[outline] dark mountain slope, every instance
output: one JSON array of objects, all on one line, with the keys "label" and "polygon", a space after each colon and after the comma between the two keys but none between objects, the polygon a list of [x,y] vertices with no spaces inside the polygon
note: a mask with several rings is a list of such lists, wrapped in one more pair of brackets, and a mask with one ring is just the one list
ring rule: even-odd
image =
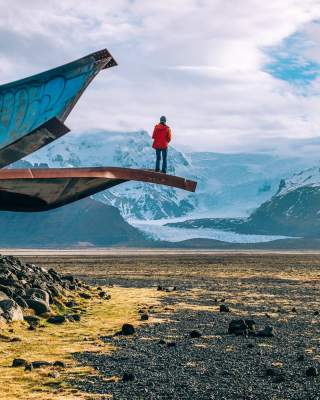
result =
[{"label": "dark mountain slope", "polygon": [[114,207],[106,205],[89,198],[77,202],[51,211],[38,213],[26,213],[0,212],[0,246],[21,247],[47,247],[87,245],[105,246],[116,245],[142,245],[146,242],[140,231],[130,225],[123,219],[118,210]]}]

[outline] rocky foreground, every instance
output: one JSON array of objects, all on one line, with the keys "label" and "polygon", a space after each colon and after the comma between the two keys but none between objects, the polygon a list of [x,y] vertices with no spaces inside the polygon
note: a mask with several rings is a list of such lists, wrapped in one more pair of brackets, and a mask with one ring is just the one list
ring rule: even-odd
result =
[{"label": "rocky foreground", "polygon": [[[111,300],[103,303],[99,317],[104,319],[108,303],[110,311],[122,300],[120,315],[128,317],[123,307],[128,302],[140,295],[130,322],[106,333],[102,327],[111,324],[103,321],[96,333],[91,332],[89,340],[99,344],[94,349],[84,348],[72,352],[74,362],[86,369],[86,374],[73,374],[69,366],[63,380],[80,393],[87,393],[88,399],[107,399],[112,395],[115,400],[137,399],[212,400],[318,400],[320,396],[320,361],[319,354],[320,320],[319,283],[320,273],[320,255],[216,255],[172,256],[163,254],[159,256],[123,257],[90,257],[43,260],[43,265],[58,266],[54,269],[69,275],[58,274],[60,281],[57,288],[62,294],[57,299],[50,291],[49,305],[52,314],[41,314],[40,319],[46,321],[53,316],[67,318],[70,313],[67,305],[61,313],[55,304],[57,300],[65,305],[69,300],[63,294],[77,291],[67,285],[77,285],[79,296],[98,296],[99,291],[86,289],[87,285],[67,277],[76,272],[94,287],[109,285],[112,296]],[[67,322],[57,328],[67,328],[76,324]],[[31,307],[22,310],[26,319]],[[28,292],[22,297],[28,305]],[[115,295],[120,289],[121,295],[114,301]],[[90,323],[84,332],[87,337]],[[23,372],[29,377],[31,372]]]}]

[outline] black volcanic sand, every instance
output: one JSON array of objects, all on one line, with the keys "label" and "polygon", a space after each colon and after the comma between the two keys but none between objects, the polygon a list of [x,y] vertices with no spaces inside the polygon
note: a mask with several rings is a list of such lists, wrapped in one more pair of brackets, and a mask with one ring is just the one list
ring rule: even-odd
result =
[{"label": "black volcanic sand", "polygon": [[[75,355],[76,359],[85,365],[91,365],[99,374],[71,382],[78,388],[92,394],[112,394],[114,399],[198,399],[295,400],[320,399],[320,376],[306,377],[306,368],[315,367],[320,372],[320,316],[315,314],[320,308],[319,292],[320,256],[272,256],[268,255],[254,256],[164,256],[149,258],[115,258],[105,261],[108,266],[104,279],[100,273],[90,272],[92,282],[96,283],[141,287],[161,284],[177,286],[177,291],[166,293],[161,299],[161,305],[147,311],[150,315],[162,319],[162,322],[147,322],[138,326],[133,336],[119,336],[102,338],[107,342],[116,345],[117,350],[111,354],[81,353]],[[269,324],[275,329],[275,337],[269,338],[235,336],[227,334],[229,321],[240,318],[253,318],[258,330]],[[133,374],[135,380],[127,382],[109,382],[105,379],[114,376],[122,377],[124,373]],[[219,313],[220,303],[230,306],[231,313]],[[191,330],[198,330],[203,335],[199,338],[190,339]],[[157,276],[151,274],[156,268],[158,259]]]}]

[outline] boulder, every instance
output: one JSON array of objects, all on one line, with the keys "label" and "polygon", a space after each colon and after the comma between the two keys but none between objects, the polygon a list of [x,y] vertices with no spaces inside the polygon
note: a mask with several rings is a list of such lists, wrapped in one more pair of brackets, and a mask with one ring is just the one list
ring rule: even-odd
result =
[{"label": "boulder", "polygon": [[17,367],[24,367],[28,364],[27,360],[19,358],[15,358],[12,363],[12,367],[16,368]]},{"label": "boulder", "polygon": [[9,299],[8,295],[2,291],[0,291],[0,301]]},{"label": "boulder", "polygon": [[46,313],[51,312],[51,310],[49,304],[42,300],[34,299],[26,299],[26,301],[28,305],[28,307],[34,310],[37,315],[40,315]]},{"label": "boulder", "polygon": [[133,325],[126,323],[127,324],[123,324],[121,331],[121,334],[124,335],[133,335],[135,333],[135,329],[134,329]]},{"label": "boulder", "polygon": [[15,299],[16,303],[22,308],[24,308],[22,309],[28,308],[28,304],[27,303],[22,297],[18,296]]},{"label": "boulder", "polygon": [[39,317],[35,316],[24,316],[24,320],[28,323],[30,328],[35,329],[40,325],[41,321]]},{"label": "boulder", "polygon": [[264,329],[263,329],[258,332],[257,331],[257,336],[263,338],[270,338],[274,337],[274,330],[272,326],[267,325]]},{"label": "boulder", "polygon": [[224,313],[230,312],[230,308],[226,305],[225,304],[221,304],[220,307],[220,312],[226,312]]},{"label": "boulder", "polygon": [[149,319],[149,315],[146,313],[141,314],[141,318],[140,316],[141,321],[145,321]]},{"label": "boulder", "polygon": [[22,321],[23,319],[23,313],[21,308],[14,300],[8,299],[9,300],[4,300],[0,301],[0,310],[2,310],[2,315],[6,320],[11,321]]},{"label": "boulder", "polygon": [[255,326],[255,322],[252,320],[247,320],[240,319],[236,320],[232,320],[229,324],[228,331],[229,334],[235,334],[236,336],[243,335],[245,336],[250,334],[252,335],[254,334]]},{"label": "boulder", "polygon": [[49,304],[49,293],[44,290],[36,288],[31,288],[26,291],[26,297],[32,299],[36,299],[42,300],[46,303]]},{"label": "boulder", "polygon": [[65,322],[66,322],[66,317],[62,315],[54,315],[56,316],[52,316],[47,319],[47,322],[53,324],[61,324]]},{"label": "boulder", "polygon": [[190,337],[193,338],[200,338],[202,336],[200,332],[196,330],[192,330],[190,333]]}]

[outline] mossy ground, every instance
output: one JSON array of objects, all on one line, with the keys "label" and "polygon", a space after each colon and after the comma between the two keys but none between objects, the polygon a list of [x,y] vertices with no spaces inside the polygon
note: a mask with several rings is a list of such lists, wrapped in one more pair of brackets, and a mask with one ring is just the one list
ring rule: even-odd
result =
[{"label": "mossy ground", "polygon": [[[84,300],[75,295],[75,300],[78,304],[77,308],[85,310],[79,322],[69,322],[59,325],[48,324],[43,320],[43,326],[34,331],[28,331],[26,323],[13,323],[9,326],[1,327],[0,346],[0,400],[27,400],[31,399],[44,400],[98,399],[100,397],[81,393],[73,388],[68,382],[78,377],[91,375],[96,373],[93,369],[77,364],[71,355],[76,352],[89,351],[108,352],[113,350],[112,346],[104,344],[98,337],[112,334],[119,330],[123,323],[130,322],[136,325],[138,320],[138,309],[145,304],[156,304],[156,291],[152,289],[127,289],[119,287],[105,288],[111,295],[111,300],[101,300],[96,294],[89,300]],[[63,361],[68,365],[65,369],[49,367],[27,371],[21,368],[10,367],[14,358],[22,358],[28,361],[48,361],[53,362],[59,360]],[[12,338],[19,338],[22,340],[11,342]]]}]

